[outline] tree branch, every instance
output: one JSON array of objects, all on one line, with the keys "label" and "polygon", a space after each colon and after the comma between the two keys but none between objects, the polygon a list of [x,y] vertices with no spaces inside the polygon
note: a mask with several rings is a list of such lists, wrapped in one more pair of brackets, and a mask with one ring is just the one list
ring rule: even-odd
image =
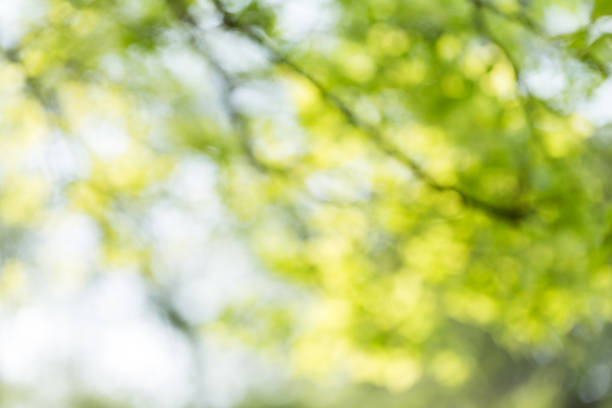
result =
[{"label": "tree branch", "polygon": [[[528,16],[525,12],[515,15],[511,15],[504,12],[491,3],[481,0],[470,0],[477,8],[483,8],[503,19],[512,23],[518,23],[533,34],[539,37],[555,41],[553,42],[558,43],[558,41],[551,39],[542,27],[535,21]],[[586,64],[606,78],[610,75],[610,73],[607,67],[591,55],[588,51],[580,52],[575,52],[567,48],[564,50],[575,58]]]},{"label": "tree branch", "polygon": [[354,112],[336,95],[330,91],[318,80],[278,50],[267,38],[252,27],[241,24],[224,6],[221,0],[211,0],[222,18],[222,23],[225,28],[241,33],[265,49],[275,63],[284,65],[311,83],[327,101],[333,105],[344,117],[349,124],[369,135],[371,140],[378,146],[381,151],[397,160],[409,168],[416,177],[429,187],[437,191],[451,191],[459,195],[465,204],[497,218],[514,223],[523,219],[532,213],[532,209],[519,206],[501,206],[482,199],[464,190],[457,186],[442,184],[437,181],[420,166],[417,161],[399,149],[382,135],[379,129],[360,120]]},{"label": "tree branch", "polygon": [[202,42],[199,36],[192,31],[199,29],[197,20],[189,11],[182,1],[178,0],[167,0],[167,3],[177,18],[189,27],[187,32],[189,41],[199,54],[204,57],[209,65],[215,72],[221,80],[223,84],[222,99],[222,104],[229,117],[230,125],[238,137],[240,145],[247,159],[252,166],[260,171],[282,174],[286,172],[286,169],[263,162],[257,156],[253,148],[248,132],[248,124],[244,115],[240,113],[233,103],[230,98],[231,93],[236,89],[238,85],[232,77],[212,55]]},{"label": "tree branch", "polygon": [[[484,3],[480,0],[473,0],[475,7],[475,23],[477,30],[499,49],[511,65],[515,79],[520,87],[521,68],[519,63],[513,55],[509,48],[501,41],[496,38],[494,34],[490,31],[486,23],[482,11]],[[528,188],[530,183],[531,163],[528,155],[529,151],[525,155],[520,155],[519,184],[515,195],[517,202]],[[540,147],[539,138],[536,137],[537,131],[530,107],[527,105],[531,100],[531,96],[528,92],[527,102],[518,93],[517,99],[522,111],[526,124],[529,135],[529,140],[539,142],[536,144]]]}]

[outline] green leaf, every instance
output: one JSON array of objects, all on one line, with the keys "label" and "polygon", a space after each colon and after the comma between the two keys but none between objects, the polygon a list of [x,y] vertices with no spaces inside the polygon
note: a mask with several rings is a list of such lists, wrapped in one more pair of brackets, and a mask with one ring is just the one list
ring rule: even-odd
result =
[{"label": "green leaf", "polygon": [[587,28],[583,28],[583,29],[567,34],[562,35],[556,38],[561,39],[568,47],[579,50],[583,49],[587,47],[589,42],[589,31]]},{"label": "green leaf", "polygon": [[592,16],[593,20],[594,20],[600,17],[608,15],[612,15],[612,1],[608,0],[595,0],[594,5]]},{"label": "green leaf", "polygon": [[253,1],[243,10],[239,14],[238,18],[241,24],[249,26],[256,26],[265,31],[268,35],[272,33],[275,27],[275,16],[274,12],[270,7],[263,5],[256,1]]},{"label": "green leaf", "polygon": [[588,51],[597,61],[602,62],[607,62],[612,61],[612,34],[605,34],[600,37],[589,46]]}]

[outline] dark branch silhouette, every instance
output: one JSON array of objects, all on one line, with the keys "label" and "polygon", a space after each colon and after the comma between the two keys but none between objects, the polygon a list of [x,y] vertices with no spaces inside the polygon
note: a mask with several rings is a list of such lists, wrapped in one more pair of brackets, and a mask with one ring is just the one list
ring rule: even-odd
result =
[{"label": "dark branch silhouette", "polygon": [[[543,27],[542,27],[525,13],[524,10],[517,14],[513,15],[508,14],[499,9],[492,3],[480,0],[471,0],[474,5],[480,9],[485,9],[491,13],[509,22],[519,24],[536,36],[544,38],[554,43],[558,43],[558,41],[548,35]],[[586,64],[603,76],[605,79],[610,75],[608,68],[587,51],[580,52],[565,48],[565,51],[569,53],[570,55]]]},{"label": "dark branch silhouette", "polygon": [[[532,213],[533,209],[520,206],[502,206],[482,199],[456,186],[439,183],[419,165],[417,161],[395,146],[382,135],[379,129],[360,120],[354,112],[336,95],[329,90],[318,80],[282,53],[261,33],[252,27],[241,23],[228,11],[220,0],[212,0],[215,7],[222,17],[222,23],[225,28],[241,33],[265,49],[275,63],[284,65],[310,82],[328,102],[334,106],[345,118],[349,124],[369,135],[371,140],[378,146],[381,151],[397,160],[408,167],[417,178],[431,188],[437,191],[452,191],[459,195],[465,204],[497,218],[512,222],[517,222],[525,218]],[[194,21],[188,18],[187,22]]]}]

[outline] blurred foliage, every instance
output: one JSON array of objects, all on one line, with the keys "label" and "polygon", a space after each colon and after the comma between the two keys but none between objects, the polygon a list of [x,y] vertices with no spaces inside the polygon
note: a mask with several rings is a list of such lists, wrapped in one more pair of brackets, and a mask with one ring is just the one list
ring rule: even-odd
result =
[{"label": "blurred foliage", "polygon": [[[104,248],[100,268],[135,265],[156,285],[164,282],[144,233],[143,212],[165,195],[158,186],[172,175],[174,166],[188,155],[202,155],[219,168],[219,190],[265,267],[308,293],[300,304],[262,304],[252,301],[228,309],[213,326],[265,350],[281,350],[297,373],[311,379],[341,378],[356,385],[331,403],[293,402],[278,406],[354,406],[378,397],[366,406],[461,406],[538,407],[585,406],[607,397],[612,359],[605,351],[612,314],[612,219],[611,146],[609,132],[586,119],[585,104],[607,80],[611,61],[610,34],[604,27],[612,12],[609,1],[555,0],[338,0],[321,2],[319,13],[329,19],[303,37],[287,37],[282,3],[258,1],[133,0],[128,2],[47,0],[41,18],[34,21],[19,41],[4,48],[1,66],[0,213],[2,252],[1,294],[8,298],[23,291],[30,266],[15,241],[63,207],[79,212],[97,222]],[[86,159],[31,165],[39,149],[51,149],[59,155],[73,150]],[[554,18],[559,12],[576,19],[570,31]]]}]

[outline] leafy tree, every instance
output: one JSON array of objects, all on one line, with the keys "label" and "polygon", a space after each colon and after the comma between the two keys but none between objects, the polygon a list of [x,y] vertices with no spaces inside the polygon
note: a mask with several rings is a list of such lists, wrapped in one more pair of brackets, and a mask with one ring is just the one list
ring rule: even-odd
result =
[{"label": "leafy tree", "polygon": [[[610,66],[609,2],[572,0],[334,0],[314,5],[321,21],[304,36],[291,23],[302,11],[293,3],[246,1],[135,0],[128,2],[85,0],[51,0],[19,40],[5,45],[0,74],[3,88],[1,218],[4,232],[27,233],[51,209],[66,205],[96,220],[105,245],[105,265],[137,264],[152,281],[161,284],[154,253],[142,233],[143,209],[164,198],[158,187],[186,155],[203,155],[216,164],[220,191],[265,268],[295,285],[308,300],[230,307],[215,326],[265,348],[285,351],[294,369],[310,378],[339,374],[356,383],[368,383],[402,395],[388,404],[476,406],[577,406],[604,399],[610,380],[602,387],[595,345],[609,342],[606,328],[612,316],[610,142],[605,120],[593,115],[606,88]],[[26,164],[33,147],[53,138],[87,150],[87,171],[57,179],[52,189]],[[23,262],[11,239],[5,244],[8,262]],[[119,127],[125,139],[104,141],[114,129]],[[103,129],[95,141],[82,137],[92,128]],[[178,316],[170,321],[191,331]]]}]

